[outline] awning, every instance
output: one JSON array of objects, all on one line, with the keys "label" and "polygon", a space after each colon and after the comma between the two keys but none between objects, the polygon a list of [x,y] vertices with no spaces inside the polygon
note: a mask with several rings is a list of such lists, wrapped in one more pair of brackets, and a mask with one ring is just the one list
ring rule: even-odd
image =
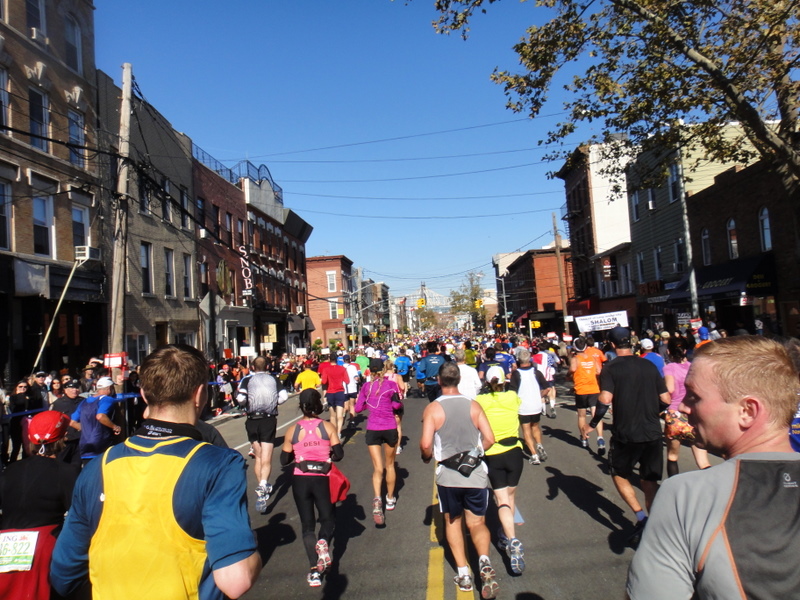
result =
[{"label": "awning", "polygon": [[296,315],[289,314],[287,318],[289,332],[304,331],[306,327],[306,322],[305,317]]},{"label": "awning", "polygon": [[305,317],[306,325],[306,331],[311,332],[315,330],[315,327],[311,318],[307,316]]},{"label": "awning", "polygon": [[516,317],[515,321],[517,324],[521,324],[528,319],[530,313],[528,310],[517,318]]},{"label": "awning", "polygon": [[[704,267],[697,270],[696,277],[698,299],[707,301],[746,296],[754,296],[758,297],[773,296],[777,293],[776,284],[776,273],[773,255],[768,254],[735,260],[720,264]],[[673,290],[669,297],[670,301],[686,300],[690,297],[688,277]]]}]

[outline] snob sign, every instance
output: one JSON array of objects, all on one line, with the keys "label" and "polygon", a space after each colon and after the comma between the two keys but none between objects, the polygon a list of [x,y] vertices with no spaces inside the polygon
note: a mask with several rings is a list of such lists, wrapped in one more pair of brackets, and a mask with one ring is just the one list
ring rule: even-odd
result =
[{"label": "snob sign", "polygon": [[248,249],[244,246],[239,246],[240,260],[240,266],[244,284],[242,292],[242,296],[253,296],[253,281],[252,272],[248,258]]},{"label": "snob sign", "polygon": [[615,312],[605,313],[587,316],[576,316],[575,321],[581,333],[596,331],[609,330],[617,326],[628,327],[628,317],[626,311],[617,311]]}]

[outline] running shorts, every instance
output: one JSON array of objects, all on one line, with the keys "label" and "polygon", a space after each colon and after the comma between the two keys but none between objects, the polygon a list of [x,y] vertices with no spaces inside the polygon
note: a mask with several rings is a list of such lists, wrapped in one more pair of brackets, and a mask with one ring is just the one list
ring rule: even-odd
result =
[{"label": "running shorts", "polygon": [[274,443],[276,434],[277,424],[277,416],[266,416],[261,418],[255,419],[248,418],[245,424],[246,431],[248,436],[248,442]]},{"label": "running shorts", "polygon": [[541,418],[541,412],[536,414],[528,415],[519,415],[519,420],[520,424],[535,424],[540,422]]},{"label": "running shorts", "polygon": [[610,466],[612,475],[629,479],[633,473],[634,467],[638,464],[640,479],[648,481],[658,481],[662,478],[663,466],[663,452],[661,439],[655,441],[638,443],[623,443],[616,440],[612,436],[610,444]]},{"label": "running shorts", "polygon": [[460,517],[465,509],[477,516],[485,516],[487,511],[489,496],[489,488],[465,488],[449,487],[437,485],[439,500],[440,511],[444,514],[449,514],[451,518]]},{"label": "running shorts", "polygon": [[340,392],[332,393],[326,393],[326,399],[330,407],[344,407],[346,399],[346,396],[344,391]]},{"label": "running shorts", "polygon": [[575,405],[576,409],[588,409],[591,407],[595,407],[597,403],[599,396],[599,392],[594,394],[575,394]]},{"label": "running shorts", "polygon": [[397,429],[391,429],[387,430],[367,430],[365,433],[365,441],[368,446],[386,444],[392,447],[396,446],[399,440]]},{"label": "running shorts", "polygon": [[501,454],[485,455],[484,458],[488,468],[488,474],[492,489],[496,490],[508,487],[516,487],[519,483],[524,466],[522,449],[517,447]]}]

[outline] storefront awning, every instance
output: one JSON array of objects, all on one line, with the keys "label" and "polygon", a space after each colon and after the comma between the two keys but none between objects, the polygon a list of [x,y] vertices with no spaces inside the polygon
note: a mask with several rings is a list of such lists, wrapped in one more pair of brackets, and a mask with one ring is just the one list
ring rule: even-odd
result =
[{"label": "storefront awning", "polygon": [[307,316],[305,317],[306,325],[306,331],[311,332],[315,330],[315,327],[311,318]]},{"label": "storefront awning", "polygon": [[[757,297],[774,296],[777,291],[775,282],[776,276],[774,257],[770,254],[729,261],[730,262],[699,268],[696,273],[697,293],[699,300],[716,300],[744,296],[753,296]],[[669,297],[670,301],[688,300],[690,296],[688,276],[672,292]]]},{"label": "storefront awning", "polygon": [[288,332],[304,331],[306,326],[306,322],[305,317],[291,314],[287,316],[288,328]]}]

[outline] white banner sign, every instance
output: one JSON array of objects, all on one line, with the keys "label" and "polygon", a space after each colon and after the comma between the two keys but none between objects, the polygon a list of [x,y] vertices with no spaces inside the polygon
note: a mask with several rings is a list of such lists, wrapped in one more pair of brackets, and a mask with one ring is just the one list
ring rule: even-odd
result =
[{"label": "white banner sign", "polygon": [[596,331],[609,330],[617,326],[628,327],[628,317],[626,311],[618,311],[614,312],[586,316],[576,316],[575,320],[581,333]]}]

